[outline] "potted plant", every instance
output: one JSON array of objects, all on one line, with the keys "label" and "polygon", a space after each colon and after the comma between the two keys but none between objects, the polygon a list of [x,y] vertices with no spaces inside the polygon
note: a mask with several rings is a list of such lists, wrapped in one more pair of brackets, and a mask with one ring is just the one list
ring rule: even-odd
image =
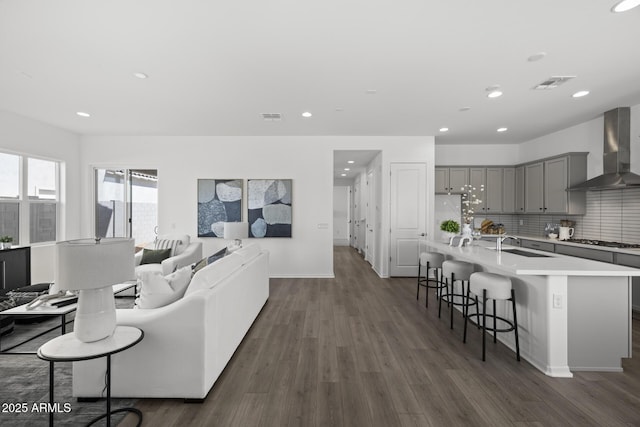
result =
[{"label": "potted plant", "polygon": [[11,248],[13,240],[14,239],[10,236],[4,236],[0,237],[0,249],[7,249]]},{"label": "potted plant", "polygon": [[442,237],[448,242],[451,237],[458,234],[460,230],[460,226],[458,222],[454,220],[444,220],[440,225],[440,230],[444,232]]}]

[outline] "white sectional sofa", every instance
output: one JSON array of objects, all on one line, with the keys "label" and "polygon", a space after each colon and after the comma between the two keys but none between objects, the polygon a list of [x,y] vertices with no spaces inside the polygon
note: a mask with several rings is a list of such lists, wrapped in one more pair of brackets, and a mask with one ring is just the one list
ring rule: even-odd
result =
[{"label": "white sectional sofa", "polygon": [[[112,397],[204,399],[227,364],[269,297],[268,253],[255,244],[240,249],[205,267],[194,275],[187,289],[184,297],[166,306],[152,309],[117,309],[117,324],[135,326],[145,331],[143,340],[135,346],[112,356]],[[102,396],[107,362],[102,358],[73,363],[73,397],[89,398]]]}]

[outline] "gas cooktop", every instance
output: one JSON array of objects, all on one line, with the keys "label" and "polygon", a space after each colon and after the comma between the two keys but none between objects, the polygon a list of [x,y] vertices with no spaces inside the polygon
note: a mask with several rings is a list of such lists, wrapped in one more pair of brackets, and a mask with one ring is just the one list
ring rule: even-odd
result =
[{"label": "gas cooktop", "polygon": [[588,239],[570,239],[566,241],[568,242],[582,244],[599,246],[617,248],[640,248],[640,244],[632,244],[616,242],[605,241]]}]

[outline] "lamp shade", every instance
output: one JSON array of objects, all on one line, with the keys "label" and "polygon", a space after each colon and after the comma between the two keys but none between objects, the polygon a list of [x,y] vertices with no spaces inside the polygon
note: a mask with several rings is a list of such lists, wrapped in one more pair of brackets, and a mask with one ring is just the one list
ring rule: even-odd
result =
[{"label": "lamp shade", "polygon": [[121,238],[99,239],[82,239],[59,242],[56,246],[57,254],[57,266],[55,283],[60,290],[68,290],[96,289],[135,279],[134,246],[134,240]]},{"label": "lamp shade", "polygon": [[116,325],[115,305],[112,285],[134,279],[134,239],[111,238],[113,239],[84,239],[59,242],[56,246],[57,267],[56,271],[55,284],[60,290],[79,290],[78,304],[74,321],[74,334],[79,341],[86,342],[96,342],[112,335]]},{"label": "lamp shade", "polygon": [[248,222],[224,222],[224,240],[237,240],[244,239],[248,238]]}]

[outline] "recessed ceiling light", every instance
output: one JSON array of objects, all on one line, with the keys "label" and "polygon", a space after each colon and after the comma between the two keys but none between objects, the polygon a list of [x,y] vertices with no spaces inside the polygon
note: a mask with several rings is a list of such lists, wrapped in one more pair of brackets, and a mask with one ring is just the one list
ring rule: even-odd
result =
[{"label": "recessed ceiling light", "polygon": [[505,127],[501,127],[497,129],[497,132],[505,132],[509,129]]},{"label": "recessed ceiling light", "polygon": [[356,162],[352,160],[348,160],[347,163],[349,164],[353,164]]},{"label": "recessed ceiling light", "polygon": [[617,13],[625,12],[636,7],[640,4],[640,0],[621,0],[614,5],[611,10],[612,12]]},{"label": "recessed ceiling light", "polygon": [[311,113],[307,111],[305,112],[303,112],[302,115],[303,117],[308,118],[312,116],[312,113]]},{"label": "recessed ceiling light", "polygon": [[488,93],[487,97],[492,98],[496,98],[502,96],[503,93],[499,90],[495,90]]},{"label": "recessed ceiling light", "polygon": [[88,117],[92,116],[88,113],[80,111],[76,112],[77,115],[83,117]]},{"label": "recessed ceiling light", "polygon": [[350,168],[344,168],[344,171],[350,171]]},{"label": "recessed ceiling light", "polygon": [[443,127],[438,130],[441,132],[448,132],[449,130],[449,128],[445,127]]},{"label": "recessed ceiling light", "polygon": [[377,90],[375,89],[368,89],[367,91],[366,89],[366,94],[370,95],[374,95],[377,94]]},{"label": "recessed ceiling light", "polygon": [[582,90],[577,92],[572,95],[573,98],[578,98],[583,97],[589,94],[589,91],[585,90]]},{"label": "recessed ceiling light", "polygon": [[341,174],[342,177],[346,177],[348,175],[344,173]]},{"label": "recessed ceiling light", "polygon": [[540,60],[544,58],[547,54],[546,52],[539,52],[537,53],[532,55],[527,58],[527,61],[530,62],[535,62]]},{"label": "recessed ceiling light", "polygon": [[147,79],[148,77],[148,75],[144,73],[140,72],[136,72],[132,74],[134,75],[133,76],[140,79]]}]

